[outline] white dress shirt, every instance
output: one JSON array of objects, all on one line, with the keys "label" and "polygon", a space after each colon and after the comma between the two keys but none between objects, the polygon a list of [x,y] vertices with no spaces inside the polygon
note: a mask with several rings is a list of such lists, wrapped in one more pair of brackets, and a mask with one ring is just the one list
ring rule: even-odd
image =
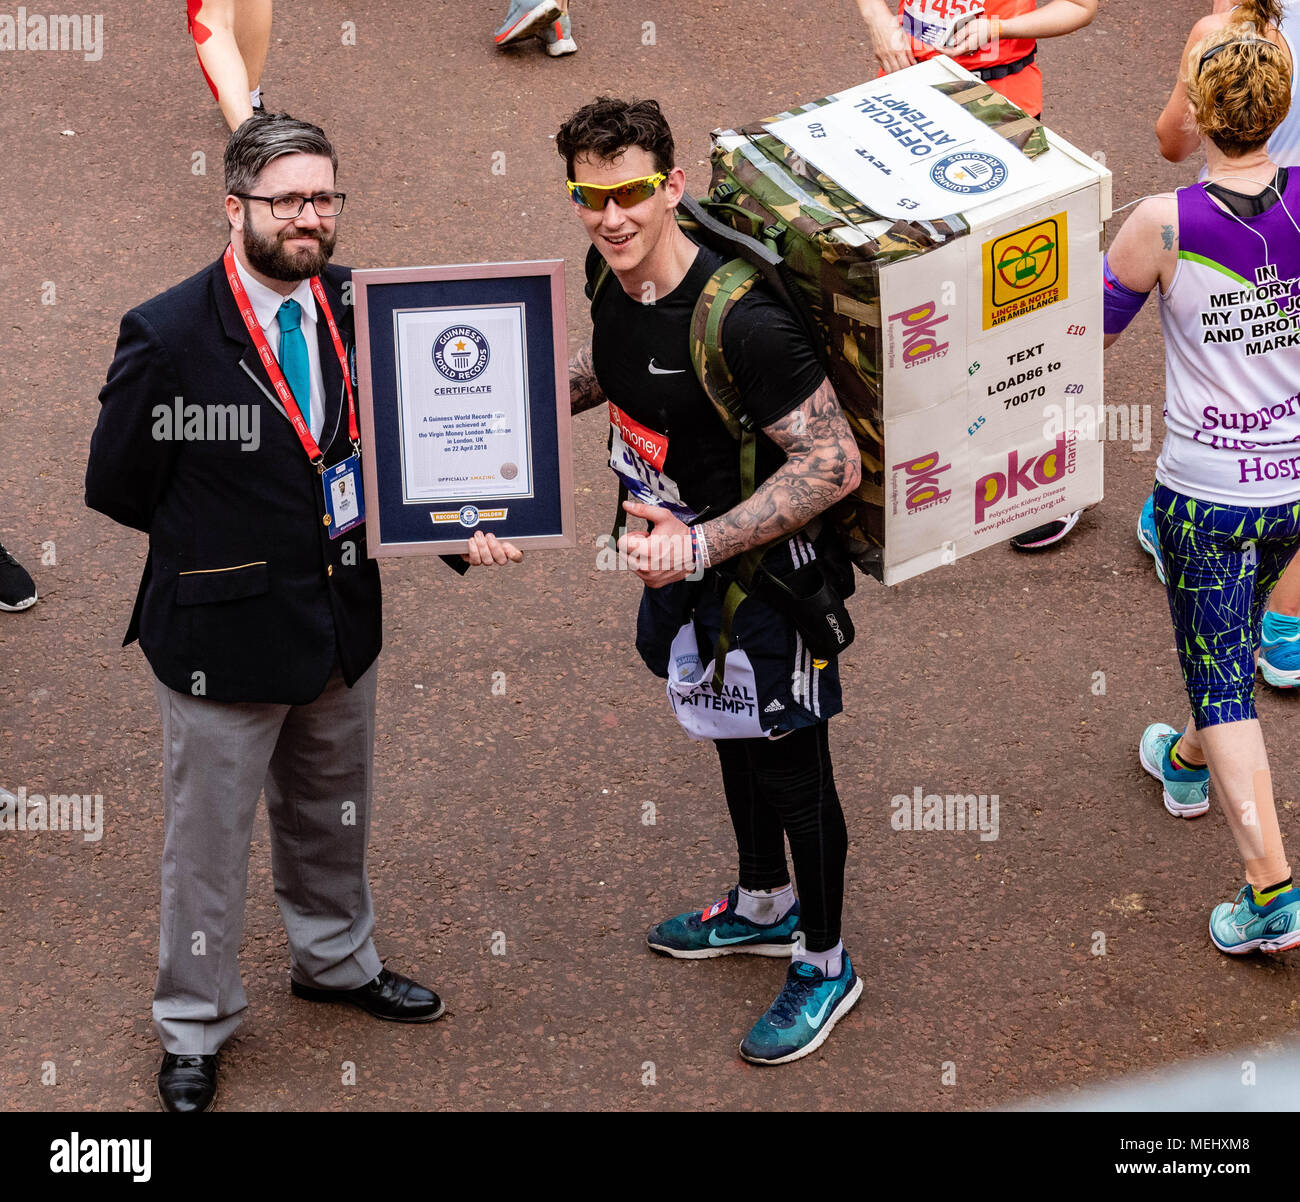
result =
[{"label": "white dress shirt", "polygon": [[285,300],[292,299],[299,304],[301,311],[300,328],[306,342],[309,364],[312,417],[310,427],[313,437],[319,442],[324,422],[324,391],[317,334],[317,306],[308,280],[302,280],[289,296],[282,295],[254,278],[235,255],[235,263],[238,276],[248,296],[256,317],[265,334],[272,353],[279,359],[281,333],[278,320],[279,309]]}]

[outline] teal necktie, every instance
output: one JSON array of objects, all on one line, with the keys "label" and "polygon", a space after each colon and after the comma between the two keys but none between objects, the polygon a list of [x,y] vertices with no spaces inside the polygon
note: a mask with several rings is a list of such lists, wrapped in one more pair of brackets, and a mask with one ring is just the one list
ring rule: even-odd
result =
[{"label": "teal necktie", "polygon": [[279,309],[278,318],[281,334],[279,362],[282,371],[309,430],[312,425],[310,394],[310,369],[306,341],[301,329],[301,307],[295,300],[286,300]]}]

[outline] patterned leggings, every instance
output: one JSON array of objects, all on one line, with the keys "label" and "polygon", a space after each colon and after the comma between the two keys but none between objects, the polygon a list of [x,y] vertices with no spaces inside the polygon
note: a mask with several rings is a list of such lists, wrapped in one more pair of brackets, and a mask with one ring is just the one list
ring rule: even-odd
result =
[{"label": "patterned leggings", "polygon": [[1254,653],[1259,644],[1262,618],[1269,594],[1300,545],[1300,502],[1268,507],[1228,506],[1187,497],[1157,483],[1154,492],[1155,525],[1167,580],[1166,588],[1181,666],[1197,728],[1255,718],[1254,691],[1255,670]]}]

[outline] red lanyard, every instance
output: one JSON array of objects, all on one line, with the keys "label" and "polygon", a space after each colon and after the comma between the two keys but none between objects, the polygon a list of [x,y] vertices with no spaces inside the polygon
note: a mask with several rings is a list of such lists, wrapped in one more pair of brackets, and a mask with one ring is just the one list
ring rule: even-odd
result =
[{"label": "red lanyard", "polygon": [[[323,472],[324,456],[304,420],[300,409],[269,346],[265,334],[239,277],[232,245],[228,245],[223,258],[226,276],[244,322],[274,389],[312,464]],[[344,348],[325,293],[318,277],[311,277],[310,288],[324,314],[343,376],[348,400],[349,434],[356,453],[360,453],[359,436],[354,397]]]}]

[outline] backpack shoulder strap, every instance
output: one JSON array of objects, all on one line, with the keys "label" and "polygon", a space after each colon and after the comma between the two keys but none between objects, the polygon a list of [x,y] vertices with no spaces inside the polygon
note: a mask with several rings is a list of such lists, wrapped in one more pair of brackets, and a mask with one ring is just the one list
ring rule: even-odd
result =
[{"label": "backpack shoulder strap", "polygon": [[[758,268],[742,259],[733,259],[721,265],[706,282],[692,313],[690,358],[700,383],[732,437],[739,442],[741,500],[749,499],[756,487],[757,436],[754,422],[744,409],[735,379],[726,363],[722,345],[722,328],[728,314],[762,277]],[[710,686],[717,695],[724,688],[727,653],[730,649],[734,614],[747,596],[765,548],[754,548],[740,556],[736,567],[737,577],[728,584],[723,599],[721,626],[714,656],[714,672]]]},{"label": "backpack shoulder strap", "polygon": [[609,279],[610,271],[609,266],[594,244],[588,248],[584,266],[586,280],[584,290],[593,312],[600,296]]},{"label": "backpack shoulder strap", "polygon": [[754,432],[754,422],[745,411],[735,379],[726,362],[722,345],[722,331],[726,319],[735,306],[760,280],[761,274],[755,266],[739,258],[723,263],[705,283],[693,310],[690,332],[690,359],[700,383],[732,437],[738,440],[745,434]]}]

